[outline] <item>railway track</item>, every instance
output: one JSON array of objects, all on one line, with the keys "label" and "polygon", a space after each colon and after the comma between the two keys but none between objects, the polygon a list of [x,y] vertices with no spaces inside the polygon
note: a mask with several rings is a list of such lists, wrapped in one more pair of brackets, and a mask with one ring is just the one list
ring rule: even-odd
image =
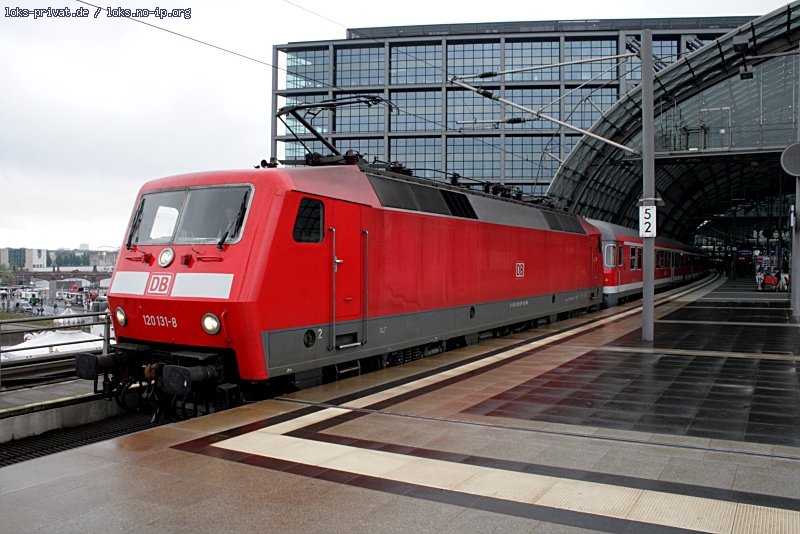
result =
[{"label": "railway track", "polygon": [[[151,414],[129,413],[78,427],[55,430],[40,435],[0,444],[0,467],[34,458],[117,437],[166,424],[172,421],[162,418],[154,418]],[[28,362],[17,362],[14,366],[3,365],[3,383],[5,388],[7,380],[17,380],[21,387],[29,387],[34,380],[56,380],[62,372],[61,378],[74,376],[74,356],[61,356]],[[657,299],[661,304],[678,297],[687,292],[711,283],[705,280],[663,294]],[[546,336],[566,333],[573,329],[587,326],[596,319],[587,318],[564,328],[560,328],[550,332]],[[543,337],[542,330],[529,330],[529,342]],[[639,305],[618,308],[620,314],[635,313],[634,309]],[[518,340],[515,344],[523,343],[527,340]],[[29,384],[24,384],[24,380],[30,380]],[[274,396],[279,396],[281,392],[276,392]],[[12,378],[7,378],[10,371]],[[488,347],[486,352],[492,352]]]},{"label": "railway track", "polygon": [[0,386],[5,390],[9,390],[49,383],[56,381],[75,378],[75,355],[58,354],[51,356],[41,357],[33,359],[5,362],[0,370]]},{"label": "railway track", "polygon": [[165,420],[153,422],[151,416],[146,414],[125,414],[82,426],[51,431],[40,435],[0,444],[0,467],[7,466],[27,460],[40,457],[129,434],[142,430],[166,424]]}]

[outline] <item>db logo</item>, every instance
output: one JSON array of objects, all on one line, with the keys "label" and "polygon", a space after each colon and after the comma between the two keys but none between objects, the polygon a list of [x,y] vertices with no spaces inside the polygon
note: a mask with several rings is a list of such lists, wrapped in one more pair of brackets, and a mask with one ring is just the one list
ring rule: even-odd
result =
[{"label": "db logo", "polygon": [[151,273],[147,285],[145,293],[152,295],[168,295],[173,279],[173,274],[165,273]]},{"label": "db logo", "polygon": [[525,263],[523,262],[517,262],[516,265],[516,278],[520,279],[525,277]]}]

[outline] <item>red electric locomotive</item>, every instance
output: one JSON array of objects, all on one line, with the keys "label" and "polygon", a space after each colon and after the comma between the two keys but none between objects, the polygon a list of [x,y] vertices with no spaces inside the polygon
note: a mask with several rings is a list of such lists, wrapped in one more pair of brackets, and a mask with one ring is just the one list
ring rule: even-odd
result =
[{"label": "red electric locomotive", "polygon": [[[603,300],[605,306],[614,306],[629,299],[641,297],[643,289],[643,240],[635,230],[603,221],[590,220],[591,224],[601,232],[603,251]],[[701,251],[695,247],[691,247],[670,239],[656,237],[654,282],[657,289],[684,283],[703,276],[706,272],[704,257]]]},{"label": "red electric locomotive", "polygon": [[75,363],[80,377],[95,379],[104,375],[103,392],[120,396],[135,382],[172,399],[207,398],[235,391],[233,385],[287,376],[301,378],[320,369],[371,360],[384,364],[442,351],[448,343],[470,343],[484,333],[527,324],[573,310],[600,307],[603,275],[600,231],[580,217],[538,208],[526,203],[407,176],[352,161],[345,165],[200,173],[155,180],[141,188],[107,296],[118,342],[112,355],[80,355]]}]

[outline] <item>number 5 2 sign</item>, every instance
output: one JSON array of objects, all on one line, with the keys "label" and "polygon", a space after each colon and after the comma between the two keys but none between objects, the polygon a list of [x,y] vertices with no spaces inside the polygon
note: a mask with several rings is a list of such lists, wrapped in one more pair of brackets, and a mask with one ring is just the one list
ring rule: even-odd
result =
[{"label": "number 5 2 sign", "polygon": [[639,206],[639,237],[656,237],[656,206]]}]

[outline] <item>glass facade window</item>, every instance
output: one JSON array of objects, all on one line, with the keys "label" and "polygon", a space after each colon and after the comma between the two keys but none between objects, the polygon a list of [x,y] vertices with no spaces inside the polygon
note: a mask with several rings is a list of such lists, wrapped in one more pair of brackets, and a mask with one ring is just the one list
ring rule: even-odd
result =
[{"label": "glass facade window", "polygon": [[442,47],[438,45],[418,45],[416,46],[395,46],[391,48],[390,83],[395,84],[424,84],[441,83],[443,77],[442,66]]},{"label": "glass facade window", "polygon": [[[544,195],[559,164],[579,142],[580,134],[445,82],[452,76],[469,76],[489,71],[516,70],[533,66],[543,67],[495,78],[463,80],[516,103],[586,130],[642,77],[639,58],[617,59],[559,67],[548,66],[557,63],[625,54],[626,41],[639,40],[641,31],[630,21],[608,24],[601,20],[594,31],[591,26],[554,23],[552,30],[535,31],[534,26],[480,25],[487,33],[467,33],[462,27],[433,27],[410,36],[402,27],[386,29],[386,39],[298,43],[276,46],[282,64],[286,62],[286,76],[273,82],[279,106],[368,93],[388,97],[399,110],[390,113],[385,106],[351,106],[305,115],[312,125],[342,151],[352,149],[368,157],[397,161],[410,168],[444,170],[480,180],[500,181],[520,188],[528,195]],[[756,67],[755,80],[740,81],[737,76],[681,104],[681,109],[665,110],[657,120],[657,141],[662,149],[713,148],[784,145],[796,139],[797,119],[793,83],[780,84],[781,76],[796,80],[797,58],[779,64],[768,61]],[[669,19],[657,19],[647,26],[658,30],[653,42],[657,69],[675,61],[679,52],[691,52],[732,29],[716,18],[704,26],[693,23],[685,29]],[[278,158],[304,159],[306,151],[278,121],[273,146]],[[314,152],[327,155],[329,151],[293,119],[285,117],[290,129],[303,137]],[[443,181],[442,172],[417,171],[418,175]],[[527,119],[519,124],[499,123],[512,118]],[[619,195],[619,191],[609,190],[597,194]]]},{"label": "glass facade window", "polygon": [[[519,89],[509,89],[505,91],[505,98],[520,105],[539,111],[554,118],[559,119],[559,105],[556,101],[559,96],[559,90],[555,88],[521,88]],[[504,128],[517,129],[557,129],[558,125],[549,121],[540,119],[536,121],[534,116],[517,109],[508,106],[505,118],[517,117],[531,119],[523,123],[517,124],[506,124]]]},{"label": "glass facade window", "polygon": [[538,197],[545,197],[549,184],[518,184],[514,186],[520,190],[525,198]]},{"label": "glass facade window", "polygon": [[398,108],[390,113],[391,131],[429,131],[442,129],[442,91],[413,91],[409,92],[392,92],[391,101]]},{"label": "glass facade window", "polygon": [[575,135],[566,135],[563,139],[563,153],[565,156],[577,145],[581,138],[581,136]]},{"label": "glass facade window", "polygon": [[368,162],[372,162],[376,158],[382,161],[384,160],[384,143],[383,139],[371,139],[337,139],[333,145],[343,154],[349,150],[351,150],[359,154]]},{"label": "glass facade window", "polygon": [[[382,105],[365,106],[365,105],[348,105],[336,108],[335,132],[340,133],[367,133],[384,132],[386,106]],[[349,98],[353,95],[340,95],[344,99]]]},{"label": "glass facade window", "polygon": [[447,47],[447,77],[475,74],[490,71],[497,71],[500,67],[500,45],[498,42],[490,43],[478,43],[449,44]]},{"label": "glass facade window", "polygon": [[[321,133],[325,134],[329,132],[329,122],[330,112],[323,111],[315,114],[304,114],[301,112],[302,117]],[[290,106],[307,103],[313,103],[320,102],[327,99],[327,95],[317,95],[306,94],[302,95],[285,97],[281,107]],[[290,115],[285,115],[284,118],[289,129],[297,135],[309,135],[308,131],[303,125]],[[291,135],[291,132],[284,132],[283,135]]]},{"label": "glass facade window", "polygon": [[384,84],[384,75],[385,55],[383,47],[372,47],[370,48],[345,48],[336,50],[336,85],[340,87],[355,86],[380,85]]},{"label": "glass facade window", "polygon": [[395,138],[390,140],[390,161],[397,161],[414,170],[415,176],[439,180],[445,179],[442,173],[437,171],[442,168],[441,161],[442,148],[439,136],[429,138]]},{"label": "glass facade window", "polygon": [[[618,55],[616,40],[567,40],[565,44],[565,53],[564,62],[574,61],[584,59]],[[605,60],[577,64],[564,67],[564,80],[611,80],[617,77],[615,66],[619,60]]]},{"label": "glass facade window", "polygon": [[507,136],[503,155],[505,159],[505,182],[512,182],[518,180],[539,180],[550,181],[554,175],[559,165],[558,161],[560,146],[560,138],[556,136]]},{"label": "glass facade window", "polygon": [[[560,63],[559,41],[553,40],[551,41],[519,42],[508,42],[505,47],[505,63],[504,70],[506,71],[540,65]],[[506,81],[554,81],[559,79],[559,67],[520,72],[506,76]]]},{"label": "glass facade window", "polygon": [[[735,148],[748,149],[786,146],[796,141],[798,119],[794,84],[797,78],[798,58],[789,56],[772,59],[754,67],[754,78],[742,80],[738,75],[726,80],[681,103],[680,107],[668,110],[654,120],[657,134],[656,150],[695,150]],[[642,137],[637,136],[638,143]]]},{"label": "glass facade window", "polygon": [[25,249],[12,249],[8,248],[8,258],[9,266],[13,266],[17,267],[24,268],[25,264]]},{"label": "glass facade window", "polygon": [[329,64],[328,49],[320,49],[318,50],[291,50],[287,52],[286,64],[286,89],[298,89],[328,87],[329,84],[327,75]]},{"label": "glass facade window", "polygon": [[[304,144],[297,141],[283,141],[283,160],[299,160],[300,162],[304,162],[307,153],[306,147],[311,151],[323,155],[330,155],[330,152],[320,141],[314,140],[304,140]],[[303,166],[303,163],[298,164]],[[295,165],[292,163],[288,165]]]},{"label": "glass facade window", "polygon": [[489,129],[494,128],[494,124],[472,122],[476,121],[499,121],[501,116],[501,108],[497,103],[474,92],[454,90],[447,93],[447,128],[451,130],[462,130]]},{"label": "glass facade window", "polygon": [[447,171],[455,172],[464,177],[488,181],[497,181],[500,175],[500,139],[495,137],[455,137],[447,139]]},{"label": "glass facade window", "polygon": [[[678,43],[677,39],[663,40],[657,40],[653,39],[653,47],[654,65],[657,71],[676,61],[678,56]],[[641,80],[641,61],[639,57],[629,57],[626,63],[626,75],[629,80]],[[629,42],[633,39],[640,40],[640,36],[634,36],[629,38]]]},{"label": "glass facade window", "polygon": [[564,98],[564,109],[566,116],[564,120],[570,124],[585,129],[589,129],[605,110],[615,103],[617,99],[617,89],[606,87],[604,88],[583,88],[575,90]]}]

